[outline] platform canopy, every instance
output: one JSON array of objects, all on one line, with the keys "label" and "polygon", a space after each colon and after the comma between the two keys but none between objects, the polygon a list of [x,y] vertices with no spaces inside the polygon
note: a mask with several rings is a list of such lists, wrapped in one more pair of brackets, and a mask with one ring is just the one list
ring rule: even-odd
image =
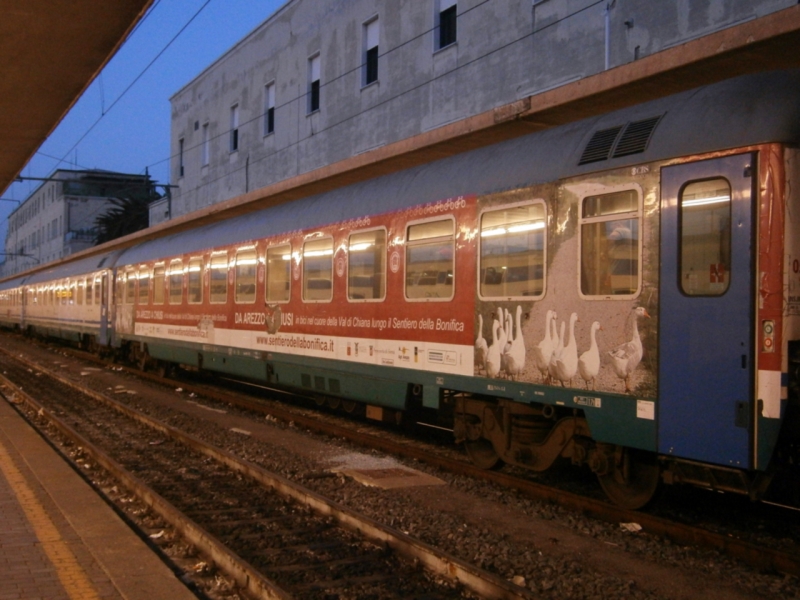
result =
[{"label": "platform canopy", "polygon": [[130,31],[146,12],[154,0],[0,0],[0,192],[6,189],[96,76],[125,40]]}]

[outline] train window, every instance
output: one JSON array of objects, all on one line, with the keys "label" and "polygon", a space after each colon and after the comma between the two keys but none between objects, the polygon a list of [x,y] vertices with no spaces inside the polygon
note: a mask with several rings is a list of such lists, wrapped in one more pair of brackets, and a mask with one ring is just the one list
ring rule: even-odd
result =
[{"label": "train window", "polygon": [[131,270],[125,273],[125,289],[124,304],[132,304],[135,302],[136,292],[136,286],[137,276],[136,272]]},{"label": "train window", "polygon": [[268,248],[266,254],[266,302],[271,303],[281,303],[290,301],[291,279],[291,247],[289,244],[280,246]]},{"label": "train window", "polygon": [[104,279],[99,275],[95,278],[94,287],[94,303],[100,305],[106,291],[103,288],[103,283]]},{"label": "train window", "polygon": [[255,248],[237,250],[235,268],[235,301],[238,303],[254,303],[256,298],[257,253]]},{"label": "train window", "polygon": [[178,259],[170,262],[169,269],[167,274],[168,294],[168,300],[169,304],[181,304],[183,299],[183,290],[184,274],[182,261]]},{"label": "train window", "polygon": [[386,264],[386,233],[384,229],[353,233],[349,238],[348,247],[348,300],[382,300],[385,296]]},{"label": "train window", "polygon": [[93,278],[88,276],[85,280],[86,302],[87,305],[93,305],[93,297],[94,293],[93,286]]},{"label": "train window", "polygon": [[76,284],[73,280],[69,286],[69,304],[72,305],[75,303],[75,299],[77,295],[76,286]]},{"label": "train window", "polygon": [[228,277],[228,262],[227,253],[212,255],[210,261],[210,303],[226,303],[227,299],[228,287],[227,283]]},{"label": "train window", "polygon": [[640,237],[639,233],[640,213],[639,193],[635,188],[606,194],[586,197],[582,199],[580,225],[580,291],[583,296],[620,297],[632,297],[639,292],[641,283],[640,272]]},{"label": "train window", "polygon": [[723,178],[691,183],[685,186],[680,195],[680,283],[683,293],[692,296],[714,296],[723,295],[728,289],[730,282],[731,250],[731,191],[729,183]]},{"label": "train window", "polygon": [[481,215],[480,228],[480,236],[479,295],[483,298],[520,298],[529,299],[542,296],[544,292],[546,210],[544,202],[538,202],[533,204],[505,207],[501,209],[486,211]]},{"label": "train window", "polygon": [[454,220],[451,218],[409,225],[407,231],[405,270],[405,295],[408,300],[450,300],[454,294]]},{"label": "train window", "polygon": [[[85,281],[82,279],[77,282],[76,289],[76,304],[83,305],[83,300],[85,285]],[[37,289],[37,298],[40,293]]]},{"label": "train window", "polygon": [[202,258],[190,258],[188,265],[188,285],[187,289],[188,293],[188,302],[191,304],[197,304],[202,303],[203,299],[202,288],[202,271],[203,263]]},{"label": "train window", "polygon": [[137,303],[140,305],[147,305],[149,302],[150,276],[151,277],[149,269],[143,266],[139,268],[138,279],[138,296]]},{"label": "train window", "polygon": [[332,300],[333,284],[333,241],[330,237],[322,239],[315,239],[305,242],[303,246],[303,300],[307,302],[323,302]]},{"label": "train window", "polygon": [[165,266],[161,264],[155,266],[153,272],[153,304],[164,304],[165,275]]}]

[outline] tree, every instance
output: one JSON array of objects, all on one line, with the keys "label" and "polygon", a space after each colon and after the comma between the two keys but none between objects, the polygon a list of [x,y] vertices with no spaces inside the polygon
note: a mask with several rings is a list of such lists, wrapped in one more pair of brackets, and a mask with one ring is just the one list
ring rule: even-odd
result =
[{"label": "tree", "polygon": [[146,192],[132,193],[109,199],[111,208],[95,219],[95,244],[100,244],[147,228],[149,224],[149,204],[161,197],[153,186],[147,186]]}]

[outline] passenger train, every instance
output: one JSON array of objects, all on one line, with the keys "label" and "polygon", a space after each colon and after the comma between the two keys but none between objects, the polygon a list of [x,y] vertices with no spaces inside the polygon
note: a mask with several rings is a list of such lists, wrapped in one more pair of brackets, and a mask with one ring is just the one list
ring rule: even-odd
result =
[{"label": "passenger train", "polygon": [[410,413],[434,418],[453,431],[475,463],[487,469],[505,463],[540,472],[563,460],[592,469],[610,500],[633,509],[648,503],[661,483],[689,483],[763,499],[773,479],[800,461],[797,380],[800,357],[800,71],[792,69],[744,76],[507,141],[320,194],[152,239],[152,232],[122,249],[92,251],[0,282],[0,320],[5,327],[74,340],[96,350],[121,352],[141,363],[209,370],[300,391],[348,410],[363,406],[370,418],[387,419]]}]

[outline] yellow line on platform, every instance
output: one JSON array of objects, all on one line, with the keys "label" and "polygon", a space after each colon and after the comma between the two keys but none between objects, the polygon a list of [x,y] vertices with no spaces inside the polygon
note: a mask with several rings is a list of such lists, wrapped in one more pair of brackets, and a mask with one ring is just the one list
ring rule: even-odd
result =
[{"label": "yellow line on platform", "polygon": [[60,534],[23,475],[13,462],[6,448],[0,438],[0,468],[14,492],[44,551],[57,572],[60,582],[71,599],[78,600],[100,600],[95,588]]}]

